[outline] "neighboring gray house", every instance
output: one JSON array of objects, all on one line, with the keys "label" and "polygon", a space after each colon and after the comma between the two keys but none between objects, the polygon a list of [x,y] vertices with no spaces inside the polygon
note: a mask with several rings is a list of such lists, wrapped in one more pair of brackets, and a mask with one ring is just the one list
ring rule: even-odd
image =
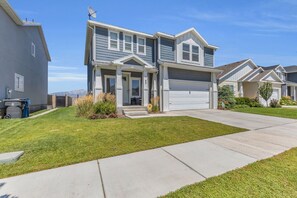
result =
[{"label": "neighboring gray house", "polygon": [[172,35],[159,32],[153,35],[115,26],[93,21],[87,21],[87,30],[84,62],[88,69],[88,91],[96,96],[102,92],[110,92],[116,94],[117,107],[120,113],[127,106],[134,104],[145,107],[149,104],[152,97],[160,96],[160,103],[161,111],[179,110],[186,109],[202,109],[217,108],[217,89],[216,74],[221,71],[214,68],[214,53],[217,47],[211,45],[193,28],[187,30],[176,35]]},{"label": "neighboring gray house", "polygon": [[286,95],[291,97],[293,100],[297,101],[297,67],[296,65],[294,66],[289,66],[285,67],[286,73],[287,78],[286,76],[287,82],[286,80],[287,90]]},{"label": "neighboring gray house", "polygon": [[33,22],[22,21],[13,10],[6,0],[1,0],[0,3],[0,108],[3,108],[3,104],[2,99],[11,97],[12,98],[29,98],[31,101],[31,112],[39,109],[46,108],[47,103],[48,83],[48,63],[51,59],[49,53],[41,25]]}]

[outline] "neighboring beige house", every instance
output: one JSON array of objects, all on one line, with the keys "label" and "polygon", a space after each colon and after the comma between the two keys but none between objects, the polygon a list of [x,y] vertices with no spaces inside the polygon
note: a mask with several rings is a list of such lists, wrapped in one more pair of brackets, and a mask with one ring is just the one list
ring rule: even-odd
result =
[{"label": "neighboring beige house", "polygon": [[233,90],[236,97],[259,98],[260,102],[264,105],[267,103],[259,96],[258,90],[259,86],[263,85],[263,83],[268,82],[272,83],[273,87],[273,94],[270,99],[275,99],[280,100],[282,93],[282,86],[284,83],[280,76],[276,73],[274,69],[271,69],[257,66],[251,59],[248,59],[217,67],[217,69],[224,71],[217,76],[219,85],[221,87],[227,84]]}]

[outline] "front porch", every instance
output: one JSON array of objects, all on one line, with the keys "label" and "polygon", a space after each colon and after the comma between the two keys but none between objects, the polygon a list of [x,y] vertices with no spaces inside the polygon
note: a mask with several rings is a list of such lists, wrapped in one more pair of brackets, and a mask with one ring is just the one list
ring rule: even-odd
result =
[{"label": "front porch", "polygon": [[[140,106],[147,107],[151,98],[157,96],[157,70],[154,66],[141,65],[141,62],[132,64],[127,64],[125,60],[125,62],[121,64],[116,62],[112,64],[107,65],[101,64],[96,65],[94,68],[94,97],[95,102],[97,97],[100,93],[110,93],[116,95],[116,102],[118,113],[122,113],[123,107],[128,106]],[[131,60],[128,62],[131,63]]]}]

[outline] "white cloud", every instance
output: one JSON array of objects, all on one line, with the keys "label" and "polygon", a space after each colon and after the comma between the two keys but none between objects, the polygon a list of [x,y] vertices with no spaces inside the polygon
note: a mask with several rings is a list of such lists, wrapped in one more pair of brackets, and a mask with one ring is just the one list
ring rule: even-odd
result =
[{"label": "white cloud", "polygon": [[56,72],[52,72],[50,73],[48,78],[49,82],[57,82],[74,81],[86,81],[87,79],[87,75],[85,74],[69,73],[62,73]]},{"label": "white cloud", "polygon": [[76,70],[80,67],[63,66],[55,66],[51,65],[47,68],[49,68],[49,70]]}]

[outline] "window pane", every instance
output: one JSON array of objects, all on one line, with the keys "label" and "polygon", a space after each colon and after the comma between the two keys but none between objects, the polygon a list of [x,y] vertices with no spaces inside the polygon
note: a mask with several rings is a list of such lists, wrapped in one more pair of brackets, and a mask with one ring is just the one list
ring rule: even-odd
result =
[{"label": "window pane", "polygon": [[117,49],[118,47],[118,42],[116,41],[111,40],[110,43],[110,48],[112,48]]},{"label": "window pane", "polygon": [[186,60],[190,60],[190,53],[186,52],[183,52],[183,59]]},{"label": "window pane", "polygon": [[125,42],[130,43],[132,42],[132,37],[130,36],[125,36]]},{"label": "window pane", "polygon": [[199,47],[197,46],[192,46],[192,53],[197,53],[198,55],[199,51]]},{"label": "window pane", "polygon": [[125,46],[125,50],[130,51],[132,51],[132,45],[130,43],[126,43]]},{"label": "window pane", "polygon": [[117,40],[118,38],[118,34],[113,32],[110,32],[110,38],[113,40]]},{"label": "window pane", "polygon": [[138,52],[140,53],[144,53],[144,46],[138,46]]},{"label": "window pane", "polygon": [[140,85],[140,81],[138,80],[132,80],[132,96],[140,96],[140,86],[139,88]]},{"label": "window pane", "polygon": [[192,61],[199,62],[199,55],[197,54],[192,54]]},{"label": "window pane", "polygon": [[145,43],[144,39],[139,38],[138,41],[139,46],[140,45],[144,45]]},{"label": "window pane", "polygon": [[106,87],[107,85],[106,90],[107,93],[115,94],[115,78],[107,78]]},{"label": "window pane", "polygon": [[190,45],[188,44],[183,44],[183,51],[185,51],[189,52],[190,50]]}]

